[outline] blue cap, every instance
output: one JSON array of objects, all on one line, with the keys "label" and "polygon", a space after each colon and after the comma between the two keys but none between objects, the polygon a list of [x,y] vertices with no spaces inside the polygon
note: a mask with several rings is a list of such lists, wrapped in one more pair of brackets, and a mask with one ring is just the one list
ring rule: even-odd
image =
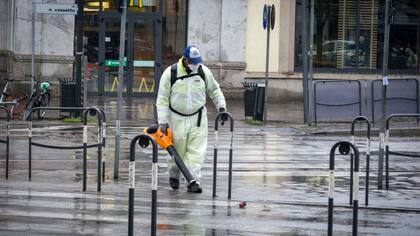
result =
[{"label": "blue cap", "polygon": [[193,64],[198,64],[202,63],[202,59],[198,49],[194,46],[191,45],[191,46],[186,47],[184,51],[184,57],[188,59]]}]

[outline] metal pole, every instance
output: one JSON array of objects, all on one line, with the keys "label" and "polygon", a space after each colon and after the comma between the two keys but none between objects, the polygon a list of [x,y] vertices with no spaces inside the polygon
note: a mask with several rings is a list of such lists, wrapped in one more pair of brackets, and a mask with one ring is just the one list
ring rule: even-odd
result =
[{"label": "metal pole", "polygon": [[334,201],[335,181],[335,149],[336,145],[334,145],[334,147],[330,150],[329,165],[329,178],[328,199],[328,230],[327,232],[328,236],[332,236],[333,234],[333,215]]},{"label": "metal pole", "polygon": [[28,143],[28,157],[29,155],[28,164],[28,170],[29,174],[28,177],[29,181],[31,181],[32,163],[32,124],[33,126],[32,119],[32,114],[29,114],[29,120],[30,118],[29,126]]},{"label": "metal pole", "polygon": [[138,139],[139,138],[136,138],[132,140],[130,147],[130,151],[129,172],[129,200],[128,221],[128,234],[129,236],[133,236],[134,234],[134,204],[135,184],[135,146]]},{"label": "metal pole", "polygon": [[312,97],[311,99],[312,93],[312,89],[313,69],[313,53],[314,47],[313,43],[314,27],[314,0],[311,0],[311,7],[310,26],[310,43],[309,60],[308,67],[309,65],[308,78],[308,104],[309,104],[308,111],[309,112],[308,116],[309,120],[309,124],[311,123],[312,119]]},{"label": "metal pole", "polygon": [[[356,3],[356,34],[355,38],[356,46],[355,50],[356,52],[356,66],[357,70],[359,67],[359,63],[360,47],[360,0],[357,0]],[[360,113],[359,115],[361,115]]]},{"label": "metal pole", "polygon": [[[83,175],[82,173],[83,177],[83,185],[82,190],[83,192],[86,191],[87,179],[87,121],[83,126]],[[83,112],[83,116],[85,116],[87,115],[86,112]]]},{"label": "metal pole", "polygon": [[387,75],[388,71],[388,63],[390,28],[389,15],[391,0],[386,0],[385,11],[385,22],[383,56],[382,80],[382,88],[381,109],[380,132],[380,146],[379,150],[378,171],[378,189],[383,189],[383,173],[384,151],[385,127],[386,105],[386,96],[388,83],[388,79]]},{"label": "metal pole", "polygon": [[34,63],[35,45],[35,15],[36,7],[35,3],[32,3],[32,44],[31,61],[31,93],[30,91],[31,95],[34,88],[34,83],[33,79],[35,72]]},{"label": "metal pole", "polygon": [[231,116],[230,118],[231,122],[230,131],[230,141],[229,158],[229,171],[228,188],[228,199],[231,199],[232,185],[232,173],[233,155],[233,133],[234,125],[233,127],[234,122]]},{"label": "metal pole", "polygon": [[218,145],[218,121],[216,118],[215,131],[214,149],[213,172],[213,192],[212,197],[215,198],[216,196],[217,178],[217,163]]},{"label": "metal pole", "polygon": [[6,180],[8,179],[9,173],[9,165],[10,147],[10,116],[9,114],[11,113],[8,113],[7,116],[6,133],[7,131],[6,144]]},{"label": "metal pole", "polygon": [[271,6],[267,6],[267,16],[268,14],[267,20],[267,32],[266,51],[266,59],[265,78],[265,84],[264,103],[264,116],[263,121],[264,119],[264,125],[268,124],[267,123],[267,115],[268,95],[268,80],[269,60],[269,50],[270,38],[271,12]]},{"label": "metal pole", "polygon": [[102,133],[102,116],[100,112],[97,112],[98,124],[98,139],[97,141],[98,145],[97,156],[98,154],[97,167],[97,191],[101,191],[101,187],[102,179],[103,179],[101,171],[102,171],[102,140],[103,142]]},{"label": "metal pole", "polygon": [[152,170],[152,196],[151,217],[151,234],[152,236],[156,236],[157,228],[157,200],[158,180],[158,148],[156,143],[151,141],[153,149]]},{"label": "metal pole", "polygon": [[76,76],[75,74],[76,80],[76,96],[75,100],[76,104],[75,105],[80,107],[82,106],[81,95],[81,91],[82,85],[81,87],[82,79],[82,67],[83,45],[83,26],[84,18],[83,9],[84,1],[80,0],[78,2],[78,13],[76,18],[77,20],[77,39],[76,60]]},{"label": "metal pole", "polygon": [[308,125],[311,121],[310,122],[309,109],[309,101],[308,80],[308,51],[307,44],[308,46],[307,39],[307,0],[302,0],[302,13],[303,17],[302,32],[302,49],[303,71],[303,85],[304,107],[304,123]]},{"label": "metal pole", "polygon": [[351,190],[353,194],[353,215],[352,230],[352,234],[353,236],[357,236],[358,234],[358,211],[359,205],[358,205],[359,185],[359,161],[360,163],[359,153],[356,148],[352,148],[354,152],[354,162],[353,185],[353,189]]},{"label": "metal pole", "polygon": [[83,89],[83,107],[87,107],[88,106],[87,95],[88,92],[87,83],[86,69],[87,65],[87,56],[82,56],[82,71]]},{"label": "metal pole", "polygon": [[123,10],[121,15],[120,36],[120,44],[119,61],[118,84],[118,94],[117,111],[117,115],[115,131],[115,146],[114,169],[114,179],[118,179],[119,175],[119,171],[120,139],[121,132],[122,102],[122,94],[124,79],[124,63],[125,41],[126,28],[127,6],[127,1],[125,0],[123,2]]}]

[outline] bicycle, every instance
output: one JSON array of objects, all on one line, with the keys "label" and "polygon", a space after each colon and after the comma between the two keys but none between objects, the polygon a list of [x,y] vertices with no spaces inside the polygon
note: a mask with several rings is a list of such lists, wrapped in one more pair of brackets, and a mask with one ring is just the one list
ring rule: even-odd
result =
[{"label": "bicycle", "polygon": [[4,78],[6,82],[0,98],[0,105],[5,105],[11,112],[13,117],[20,117],[21,113],[26,109],[28,95],[22,92],[11,92],[11,86],[14,80],[15,79],[11,76],[8,77]]},{"label": "bicycle", "polygon": [[[29,113],[33,108],[38,107],[48,107],[50,103],[51,96],[50,91],[50,83],[47,81],[36,81],[35,77],[34,77],[30,75],[24,77],[29,77],[33,78],[36,83],[30,96],[29,100],[26,105],[25,110],[23,117],[24,120],[29,120]],[[46,116],[48,110],[41,109],[37,110],[38,119],[44,119]]]}]

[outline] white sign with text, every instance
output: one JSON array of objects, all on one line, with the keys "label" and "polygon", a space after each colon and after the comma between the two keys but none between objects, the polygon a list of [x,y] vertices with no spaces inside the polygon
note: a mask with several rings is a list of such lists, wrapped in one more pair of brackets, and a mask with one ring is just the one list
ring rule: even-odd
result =
[{"label": "white sign with text", "polygon": [[35,4],[34,3],[35,7],[34,9],[35,13],[48,14],[53,14],[72,15],[77,15],[78,7],[76,4],[70,4],[72,5],[66,4]]}]

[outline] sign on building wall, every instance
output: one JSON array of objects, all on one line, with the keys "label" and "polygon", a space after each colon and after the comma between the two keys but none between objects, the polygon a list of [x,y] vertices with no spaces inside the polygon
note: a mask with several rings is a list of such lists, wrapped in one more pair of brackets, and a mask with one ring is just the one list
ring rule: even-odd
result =
[{"label": "sign on building wall", "polygon": [[34,3],[35,7],[34,9],[35,13],[48,14],[53,14],[72,15],[76,15],[78,10],[78,8],[76,4],[70,4],[72,5],[64,4],[35,4]]}]

